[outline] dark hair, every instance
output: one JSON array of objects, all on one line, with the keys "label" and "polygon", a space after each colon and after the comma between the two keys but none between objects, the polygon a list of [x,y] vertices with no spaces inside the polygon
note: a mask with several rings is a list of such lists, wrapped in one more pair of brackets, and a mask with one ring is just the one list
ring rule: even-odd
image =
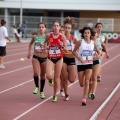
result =
[{"label": "dark hair", "polygon": [[95,32],[97,32],[98,34],[98,32],[97,28],[93,28],[92,31],[92,32],[91,36],[95,36]]},{"label": "dark hair", "polygon": [[73,27],[77,26],[77,24],[74,19],[74,17],[71,17],[69,16],[64,19],[64,24],[71,24],[72,28]]},{"label": "dark hair", "polygon": [[6,22],[3,18],[1,21],[1,26],[3,26],[7,23]]},{"label": "dark hair", "polygon": [[56,22],[59,23],[60,26],[60,22],[57,20],[55,20],[52,25]]},{"label": "dark hair", "polygon": [[16,25],[13,25],[13,28],[16,28]]},{"label": "dark hair", "polygon": [[90,30],[91,35],[90,37],[90,39],[93,34],[93,30],[89,27],[83,27],[83,29],[80,29],[79,32],[81,33],[81,37],[84,38],[84,34],[85,30]]},{"label": "dark hair", "polygon": [[95,27],[96,29],[99,24],[102,25],[103,28],[103,24],[99,22],[100,23],[96,23]]},{"label": "dark hair", "polygon": [[39,28],[39,25],[43,24],[45,27],[46,29],[46,24],[42,22],[41,21],[38,25]]}]

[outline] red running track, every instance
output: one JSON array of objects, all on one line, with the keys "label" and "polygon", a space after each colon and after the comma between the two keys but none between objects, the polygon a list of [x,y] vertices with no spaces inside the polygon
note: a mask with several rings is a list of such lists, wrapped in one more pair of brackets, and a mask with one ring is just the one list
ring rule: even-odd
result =
[{"label": "red running track", "polygon": [[[54,103],[50,101],[52,101],[53,88],[49,86],[47,80],[46,83],[45,88],[44,92],[45,92],[46,99],[42,100],[39,98],[39,94],[36,95],[32,94],[33,88],[34,90],[34,85],[32,77],[33,75],[32,71],[31,58],[30,60],[26,59],[24,61],[20,61],[20,58],[26,58],[28,43],[20,43],[18,44],[14,43],[12,44],[8,44],[7,49],[7,55],[5,58],[5,63],[6,69],[0,69],[0,120],[19,120],[17,119],[24,120],[39,120],[37,119],[46,120],[89,120],[90,118],[101,105],[113,90],[120,81],[120,51],[119,53],[120,44],[109,43],[107,46],[110,55],[110,59],[108,60],[105,58],[102,64],[102,80],[98,85],[97,91],[96,94],[96,99],[94,100],[87,100],[87,107],[81,106],[81,102],[83,93],[83,88],[80,88],[77,78],[75,82],[75,83],[69,85],[69,90],[70,100],[68,101],[63,101],[63,96],[62,98],[58,92],[58,102]],[[102,115],[102,111],[101,113],[97,119],[102,120],[106,119],[106,115]],[[111,112],[111,116],[115,118],[109,120],[120,120],[113,116],[114,112],[115,111]],[[119,115],[119,111],[116,110],[114,114]],[[105,107],[103,110],[105,114],[108,114],[105,109],[107,108]],[[118,90],[116,93],[118,98],[119,96],[120,98],[120,94],[117,94]],[[113,108],[115,109],[116,108],[117,106]],[[119,101],[117,104],[119,105]],[[108,106],[109,102],[108,104],[106,106]],[[109,117],[110,119],[110,114]]]}]

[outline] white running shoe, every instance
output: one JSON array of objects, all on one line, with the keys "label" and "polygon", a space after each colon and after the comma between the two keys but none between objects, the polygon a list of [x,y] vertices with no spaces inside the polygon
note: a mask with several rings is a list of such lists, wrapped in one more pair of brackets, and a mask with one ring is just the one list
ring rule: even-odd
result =
[{"label": "white running shoe", "polygon": [[0,65],[0,68],[3,69],[6,67],[4,65]]},{"label": "white running shoe", "polygon": [[62,90],[60,90],[60,93],[63,98],[65,95],[64,91]]}]

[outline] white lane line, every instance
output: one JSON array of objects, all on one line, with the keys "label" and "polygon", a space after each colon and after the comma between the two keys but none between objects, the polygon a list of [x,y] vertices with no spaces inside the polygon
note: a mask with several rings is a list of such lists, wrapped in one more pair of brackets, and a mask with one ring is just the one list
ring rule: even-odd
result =
[{"label": "white lane line", "polygon": [[[20,61],[20,57],[19,59],[7,62],[3,63],[6,64],[7,64],[15,62]],[[24,58],[25,61],[27,58]]]},{"label": "white lane line", "polygon": [[[12,120],[17,120],[23,116],[36,108],[46,102],[52,98],[52,96],[50,96],[50,97],[44,100],[38,104],[28,110],[22,114]],[[76,81],[68,86],[69,87],[70,87],[79,81],[77,79]],[[56,93],[59,94],[59,92]]]},{"label": "white lane line", "polygon": [[7,50],[16,48],[21,47],[26,47],[24,46],[28,47],[28,44],[24,45],[26,44],[20,44],[20,45],[8,46],[7,44]]},{"label": "white lane line", "polygon": [[31,67],[33,66],[31,65],[29,66],[28,66],[18,69],[4,73],[0,74],[0,76],[1,76],[11,73],[21,70]]},{"label": "white lane line", "polygon": [[101,112],[105,106],[110,100],[115,93],[120,87],[120,82],[119,82],[112,92],[102,104],[96,111],[89,120],[96,120],[96,119]]},{"label": "white lane line", "polygon": [[33,81],[33,79],[28,81],[27,81],[20,84],[7,89],[2,91],[0,91],[0,95],[1,94],[8,91],[18,87],[28,83]]},{"label": "white lane line", "polygon": [[28,52],[20,52],[22,53],[17,53],[9,55],[6,56],[6,57],[18,55],[23,54]]},{"label": "white lane line", "polygon": [[[52,96],[50,96],[50,97],[38,104],[34,106],[28,110],[24,112],[12,120],[18,120],[19,119],[30,112],[35,109],[39,106],[46,102],[52,98]],[[118,55],[112,59],[111,59],[109,63],[109,61],[103,64],[102,67],[108,64],[120,56],[120,54]],[[69,87],[73,85],[78,82],[78,80],[68,86]],[[58,91],[57,95],[59,93]]]},{"label": "white lane line", "polygon": [[118,55],[114,57],[107,62],[103,64],[102,63],[102,67],[114,60],[119,57],[120,57],[120,54],[118,54]]},{"label": "white lane line", "polygon": [[117,45],[119,44],[116,45],[112,47],[107,49],[108,50],[110,50],[115,48],[120,45]]},{"label": "white lane line", "polygon": [[28,49],[28,47],[24,48],[24,47],[21,48],[9,50],[6,51],[19,51],[17,50],[21,51],[19,50],[23,49],[21,50]]}]

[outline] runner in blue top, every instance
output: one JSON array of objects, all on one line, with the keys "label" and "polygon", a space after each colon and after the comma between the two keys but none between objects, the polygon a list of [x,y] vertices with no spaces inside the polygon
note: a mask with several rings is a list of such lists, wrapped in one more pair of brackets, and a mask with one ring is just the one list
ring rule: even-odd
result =
[{"label": "runner in blue top", "polygon": [[[96,28],[98,32],[98,36],[97,39],[102,40],[100,41],[104,42],[105,46],[108,42],[108,39],[105,33],[104,35],[102,32],[103,28],[103,24],[101,23],[96,23],[95,28]],[[105,52],[103,48],[101,54],[101,59],[100,57],[102,63],[102,59],[103,60],[105,56]],[[98,76],[97,81],[100,82],[101,80],[101,70]]]},{"label": "runner in blue top", "polygon": [[[89,88],[89,92],[88,97],[92,99],[92,101],[95,97],[95,94],[97,86],[97,77],[99,74],[101,67],[100,57],[98,60],[98,55],[96,51],[96,49],[94,49],[93,54],[93,60],[92,75],[91,80]],[[98,34],[98,30],[97,29],[93,29],[93,33],[92,37],[91,37],[93,41],[97,44],[98,50],[99,48],[100,54],[102,52],[102,48],[103,48],[106,54],[106,57],[109,58],[109,54],[108,53],[105,45],[103,41],[98,39],[97,38]]]},{"label": "runner in blue top", "polygon": [[31,33],[33,37],[32,38],[30,42],[28,51],[27,58],[30,58],[31,56],[31,51],[33,43],[34,43],[34,52],[32,60],[33,70],[34,74],[33,72],[33,76],[35,85],[35,90],[34,88],[33,94],[37,94],[39,90],[39,74],[40,76],[40,98],[43,99],[45,98],[44,92],[43,91],[45,83],[45,77],[46,69],[46,65],[47,53],[45,52],[45,48],[42,46],[44,46],[43,44],[46,37],[45,30],[46,32],[46,24],[44,23],[39,23],[38,26],[38,33],[33,32]]}]

